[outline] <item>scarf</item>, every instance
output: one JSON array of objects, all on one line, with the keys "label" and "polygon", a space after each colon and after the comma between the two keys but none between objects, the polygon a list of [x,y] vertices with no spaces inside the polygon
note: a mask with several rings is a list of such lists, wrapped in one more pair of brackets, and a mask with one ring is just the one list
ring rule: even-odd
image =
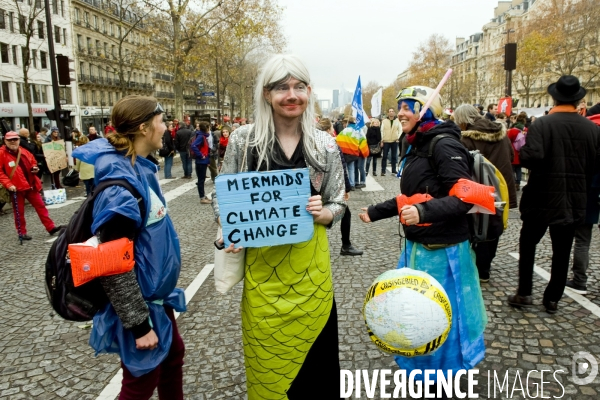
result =
[{"label": "scarf", "polygon": [[577,113],[577,109],[574,106],[570,105],[560,105],[552,108],[549,113],[550,115],[555,113],[564,112],[568,112]]}]

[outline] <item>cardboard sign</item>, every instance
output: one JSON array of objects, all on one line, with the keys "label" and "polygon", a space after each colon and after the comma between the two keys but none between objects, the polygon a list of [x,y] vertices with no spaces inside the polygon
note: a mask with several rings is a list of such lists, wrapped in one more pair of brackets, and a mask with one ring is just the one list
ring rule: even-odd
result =
[{"label": "cardboard sign", "polygon": [[227,247],[232,243],[237,247],[259,247],[298,243],[311,239],[314,233],[313,218],[306,208],[311,193],[308,168],[266,172],[254,172],[220,175],[216,178],[215,183],[220,213],[224,242]]},{"label": "cardboard sign", "polygon": [[44,143],[42,146],[43,153],[46,160],[47,166],[51,173],[67,168],[67,157],[65,149],[65,144],[64,140],[51,141],[53,142]]}]

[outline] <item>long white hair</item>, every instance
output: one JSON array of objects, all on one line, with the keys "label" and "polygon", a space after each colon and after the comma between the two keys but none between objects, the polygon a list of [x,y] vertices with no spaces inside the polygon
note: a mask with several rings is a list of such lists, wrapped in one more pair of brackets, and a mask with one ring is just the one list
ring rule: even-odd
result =
[{"label": "long white hair", "polygon": [[[259,167],[264,161],[269,169],[269,156],[273,151],[276,140],[273,112],[263,93],[264,89],[271,89],[277,84],[285,82],[292,77],[310,86],[310,75],[305,65],[297,56],[278,54],[268,60],[261,70],[256,86],[254,96],[255,109],[254,140],[252,144],[257,149]],[[315,144],[314,132],[316,128],[316,124],[314,108],[316,103],[312,94],[308,97],[308,105],[301,117],[300,121],[304,156],[312,166],[321,169],[325,167],[314,158]]]}]

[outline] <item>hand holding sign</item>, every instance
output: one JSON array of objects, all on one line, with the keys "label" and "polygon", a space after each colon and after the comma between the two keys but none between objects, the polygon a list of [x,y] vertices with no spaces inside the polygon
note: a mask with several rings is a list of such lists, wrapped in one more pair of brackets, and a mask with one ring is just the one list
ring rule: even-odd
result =
[{"label": "hand holding sign", "polygon": [[267,172],[252,172],[217,176],[215,183],[220,210],[223,234],[223,240],[228,252],[236,250],[240,247],[260,247],[303,242],[312,238],[314,228],[313,223],[327,218],[331,211],[324,208],[320,196],[310,197],[310,185],[308,168]]}]

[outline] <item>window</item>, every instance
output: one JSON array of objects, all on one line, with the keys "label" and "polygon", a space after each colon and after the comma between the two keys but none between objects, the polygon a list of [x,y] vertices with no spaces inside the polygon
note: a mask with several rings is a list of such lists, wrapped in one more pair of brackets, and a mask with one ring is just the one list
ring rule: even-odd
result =
[{"label": "window", "polygon": [[89,54],[92,54],[93,48],[92,50],[92,45],[91,38],[86,38],[87,44],[87,50]]},{"label": "window", "polygon": [[32,84],[31,86],[30,84],[31,92],[31,96],[32,94],[31,100],[32,98],[32,103],[39,103],[41,102],[41,98],[40,85],[36,85]]},{"label": "window", "polygon": [[95,14],[93,17],[94,27],[97,30],[99,30],[99,25],[98,18]]},{"label": "window", "polygon": [[67,31],[67,29],[65,28],[62,29],[63,33],[62,38],[63,39],[62,44],[65,45],[66,45]]},{"label": "window", "polygon": [[80,64],[80,75],[84,76],[85,74],[85,65],[82,61]]},{"label": "window", "polygon": [[97,105],[97,101],[96,92],[95,90],[92,90],[92,105]]},{"label": "window", "polygon": [[0,89],[0,102],[8,103],[12,102],[10,100],[9,86],[9,82],[1,82]]},{"label": "window", "polygon": [[83,39],[81,35],[77,34],[77,39],[78,51],[83,51]]},{"label": "window", "polygon": [[17,58],[18,51],[18,47],[17,45],[13,45],[12,47],[12,51],[13,63],[14,65],[18,65],[18,56]]},{"label": "window", "polygon": [[47,53],[43,51],[40,51],[40,61],[41,67],[42,69],[46,69],[48,68],[47,63]]},{"label": "window", "polygon": [[61,28],[57,26],[54,26],[54,35],[55,43],[61,43]]},{"label": "window", "polygon": [[112,45],[111,50],[112,55],[113,59],[117,60],[117,55],[116,46],[114,45]]},{"label": "window", "polygon": [[66,104],[72,104],[71,88],[69,87],[60,87],[59,90],[60,95],[60,99],[65,101]]},{"label": "window", "polygon": [[54,14],[58,15],[58,1],[60,0],[52,0],[52,10]]},{"label": "window", "polygon": [[104,42],[104,55],[107,59],[109,56],[108,43]]},{"label": "window", "polygon": [[81,22],[80,15],[80,10],[78,8],[74,8],[75,23],[78,24],[82,23]]},{"label": "window", "polygon": [[113,104],[112,99],[112,92],[108,92],[107,95],[107,105],[109,106]]},{"label": "window", "polygon": [[0,43],[0,54],[1,62],[4,63],[9,63],[9,50],[8,52],[9,45],[4,43]]},{"label": "window", "polygon": [[101,44],[99,40],[96,40],[96,55],[99,56],[101,55]]},{"label": "window", "polygon": [[61,15],[64,19],[65,11],[64,0],[60,0],[61,14]]},{"label": "window", "polygon": [[40,100],[41,98],[41,103],[46,104],[48,103],[47,94],[47,90],[48,86],[44,85],[39,85],[40,89],[40,93],[41,95]]},{"label": "window", "polygon": [[31,56],[32,64],[34,68],[37,68],[37,50],[31,50]]},{"label": "window", "polygon": [[26,19],[24,15],[19,15],[18,19],[19,27],[19,33],[22,34],[26,34],[26,28],[27,24],[26,23]]},{"label": "window", "polygon": [[41,21],[37,21],[38,35],[38,36],[40,39],[44,39],[44,23]]},{"label": "window", "polygon": [[114,36],[114,25],[111,21],[110,26],[110,35],[113,36]]},{"label": "window", "polygon": [[81,95],[82,103],[87,106],[88,105],[88,101],[87,90],[82,90]]},{"label": "window", "polygon": [[90,26],[89,18],[89,14],[88,12],[84,12],[84,22],[89,29]]},{"label": "window", "polygon": [[102,27],[103,33],[107,34],[107,26],[106,19],[102,19]]},{"label": "window", "polygon": [[30,63],[30,57],[27,48],[23,47],[21,47],[21,51],[23,63],[25,65],[29,65]]},{"label": "window", "polygon": [[8,18],[9,20],[9,26],[10,32],[14,33],[15,32],[14,23],[14,12],[9,12]]},{"label": "window", "polygon": [[6,29],[5,11],[4,9],[0,9],[0,29]]}]

